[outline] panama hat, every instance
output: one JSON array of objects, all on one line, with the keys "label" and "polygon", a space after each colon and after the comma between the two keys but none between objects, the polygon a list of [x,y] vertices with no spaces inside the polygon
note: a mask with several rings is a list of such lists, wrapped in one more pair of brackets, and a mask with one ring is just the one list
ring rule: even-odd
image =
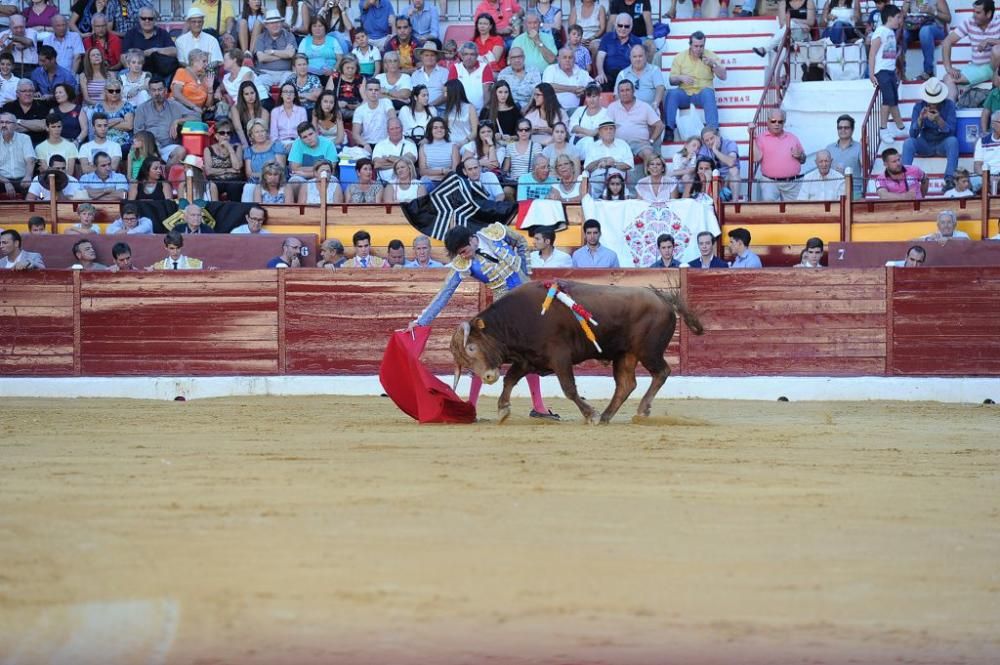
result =
[{"label": "panama hat", "polygon": [[185,17],[186,20],[189,20],[197,18],[205,18],[205,14],[201,9],[194,7],[189,9]]},{"label": "panama hat", "polygon": [[928,103],[935,104],[945,101],[948,97],[948,91],[946,87],[938,78],[932,77],[925,82],[921,90],[921,97]]},{"label": "panama hat", "polygon": [[283,20],[283,18],[277,9],[269,9],[266,13],[264,20],[265,23],[275,22],[279,22]]}]

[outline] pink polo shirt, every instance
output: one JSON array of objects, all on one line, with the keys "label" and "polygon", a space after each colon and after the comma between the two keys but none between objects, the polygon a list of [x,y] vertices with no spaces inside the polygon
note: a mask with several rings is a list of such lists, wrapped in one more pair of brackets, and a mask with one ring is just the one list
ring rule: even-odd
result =
[{"label": "pink polo shirt", "polygon": [[796,147],[799,151],[804,152],[798,139],[792,133],[784,132],[778,136],[766,132],[757,136],[755,140],[757,149],[762,157],[760,163],[761,173],[768,178],[790,178],[800,174],[801,164],[791,153]]},{"label": "pink polo shirt", "polygon": [[627,109],[618,101],[613,102],[607,107],[606,112],[609,118],[616,123],[616,137],[630,143],[650,140],[650,127],[660,121],[658,113],[647,103],[636,99],[631,109]]},{"label": "pink polo shirt", "polygon": [[876,176],[876,189],[885,189],[890,193],[904,193],[912,191],[915,192],[915,199],[919,200],[922,199],[921,183],[925,174],[919,167],[909,165],[904,167],[904,175],[898,179],[891,178],[886,173]]}]

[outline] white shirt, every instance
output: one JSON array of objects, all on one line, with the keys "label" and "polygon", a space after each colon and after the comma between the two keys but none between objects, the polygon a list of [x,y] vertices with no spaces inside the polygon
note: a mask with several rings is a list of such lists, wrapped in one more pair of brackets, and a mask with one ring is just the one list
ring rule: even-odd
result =
[{"label": "white shirt", "polygon": [[54,33],[49,33],[47,37],[43,40],[43,45],[48,45],[53,47],[57,53],[57,64],[74,73],[73,61],[77,55],[83,56],[85,52],[83,41],[79,33],[68,29],[66,34],[62,40],[59,40]]},{"label": "white shirt", "polygon": [[5,104],[16,99],[16,91],[17,85],[20,79],[12,73],[11,77],[8,79],[4,79],[0,76],[0,105]]},{"label": "white shirt", "polygon": [[[547,66],[543,74],[542,81],[551,84],[579,87],[585,87],[592,79],[586,71],[574,65],[572,72],[567,75],[557,62]],[[556,96],[563,109],[570,113],[580,105],[580,97],[570,92],[558,92]]]},{"label": "white shirt", "polygon": [[539,251],[534,251],[530,253],[529,260],[532,268],[573,268],[572,258],[569,254],[560,250],[554,248],[552,254],[546,259],[542,259]]},{"label": "white shirt", "polygon": [[106,139],[101,144],[96,141],[89,141],[81,146],[78,151],[78,158],[85,159],[93,165],[94,161],[93,156],[98,152],[105,152],[112,160],[122,158],[121,145],[115,142]]},{"label": "white shirt", "polygon": [[[609,146],[602,141],[597,141],[593,142],[587,147],[583,162],[585,166],[606,157],[612,157],[616,163],[621,162],[634,167],[634,157],[628,143],[621,139],[616,138],[613,143]],[[603,188],[603,173],[604,169],[598,169],[592,172],[594,176],[601,174],[600,183]],[[616,172],[621,172],[616,169],[609,169],[609,171]]]},{"label": "white shirt", "polygon": [[832,168],[825,178],[821,176],[818,170],[811,171],[803,176],[797,199],[801,201],[837,201],[844,192],[844,176]]},{"label": "white shirt", "polygon": [[374,145],[383,139],[387,138],[387,129],[388,113],[394,109],[393,104],[388,99],[382,98],[373,110],[367,101],[354,110],[353,124],[362,123],[362,138],[366,143]]},{"label": "white shirt", "polygon": [[35,157],[35,153],[30,139],[26,134],[14,132],[9,143],[0,136],[0,176],[12,180],[20,180],[25,177],[26,159]]},{"label": "white shirt", "polygon": [[983,169],[988,167],[992,177],[994,175],[1000,175],[1000,138],[995,139],[991,133],[978,139],[975,146],[973,162],[982,162]]},{"label": "white shirt", "polygon": [[[51,201],[51,196],[50,191],[42,187],[37,176],[32,180],[27,193],[37,196],[40,201]],[[80,189],[77,179],[69,175],[67,185],[62,191],[62,195],[67,198],[73,198]],[[100,233],[99,227],[94,224],[94,228]]]},{"label": "white shirt", "polygon": [[[38,64],[37,48],[38,34],[33,28],[26,28],[24,36],[32,41],[32,46],[28,47],[21,46],[20,44],[13,44],[10,51],[13,57],[15,64]],[[5,41],[13,33],[8,29],[0,33],[0,41]]]},{"label": "white shirt", "polygon": [[182,65],[187,65],[190,52],[195,49],[199,49],[207,53],[209,57],[209,63],[218,63],[222,62],[222,55],[218,40],[207,33],[203,31],[198,38],[194,38],[191,32],[188,31],[179,36],[175,41],[175,45],[177,50],[177,57]]},{"label": "white shirt", "polygon": [[[229,234],[251,234],[251,232],[248,224],[244,224],[231,230]],[[263,228],[262,227],[258,234],[270,234],[271,232]]]},{"label": "white shirt", "polygon": [[943,198],[954,199],[967,198],[975,196],[975,192],[970,189],[959,192],[957,189],[953,188],[943,193]]},{"label": "white shirt", "polygon": [[[398,144],[394,144],[388,137],[375,144],[372,155],[373,160],[390,156],[397,157],[409,155],[415,164],[417,160],[417,148],[413,142],[405,138]],[[378,170],[378,176],[385,182],[390,182],[394,179],[393,168]]]},{"label": "white shirt", "polygon": [[477,112],[481,111],[484,105],[484,95],[483,68],[491,65],[480,63],[474,71],[469,72],[464,64],[459,63],[455,65],[456,77],[462,84],[465,90],[468,101],[473,105]]}]

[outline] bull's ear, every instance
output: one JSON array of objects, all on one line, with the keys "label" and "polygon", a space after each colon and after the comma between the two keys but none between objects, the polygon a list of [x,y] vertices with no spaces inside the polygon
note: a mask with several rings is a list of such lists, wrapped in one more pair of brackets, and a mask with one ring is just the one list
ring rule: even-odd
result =
[{"label": "bull's ear", "polygon": [[477,317],[478,318],[474,319],[473,324],[476,328],[481,330],[485,328],[486,327],[486,323],[481,318]]}]

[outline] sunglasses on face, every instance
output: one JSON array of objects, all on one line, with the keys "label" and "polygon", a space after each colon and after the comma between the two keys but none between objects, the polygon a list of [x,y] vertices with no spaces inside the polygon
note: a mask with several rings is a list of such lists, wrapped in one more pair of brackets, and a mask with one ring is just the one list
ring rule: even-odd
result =
[{"label": "sunglasses on face", "polygon": [[782,124],[782,125],[786,122],[783,120],[769,120],[770,123],[775,124]]},{"label": "sunglasses on face", "polygon": [[217,130],[216,134],[219,135],[227,136],[231,134],[231,131],[227,130]]}]

